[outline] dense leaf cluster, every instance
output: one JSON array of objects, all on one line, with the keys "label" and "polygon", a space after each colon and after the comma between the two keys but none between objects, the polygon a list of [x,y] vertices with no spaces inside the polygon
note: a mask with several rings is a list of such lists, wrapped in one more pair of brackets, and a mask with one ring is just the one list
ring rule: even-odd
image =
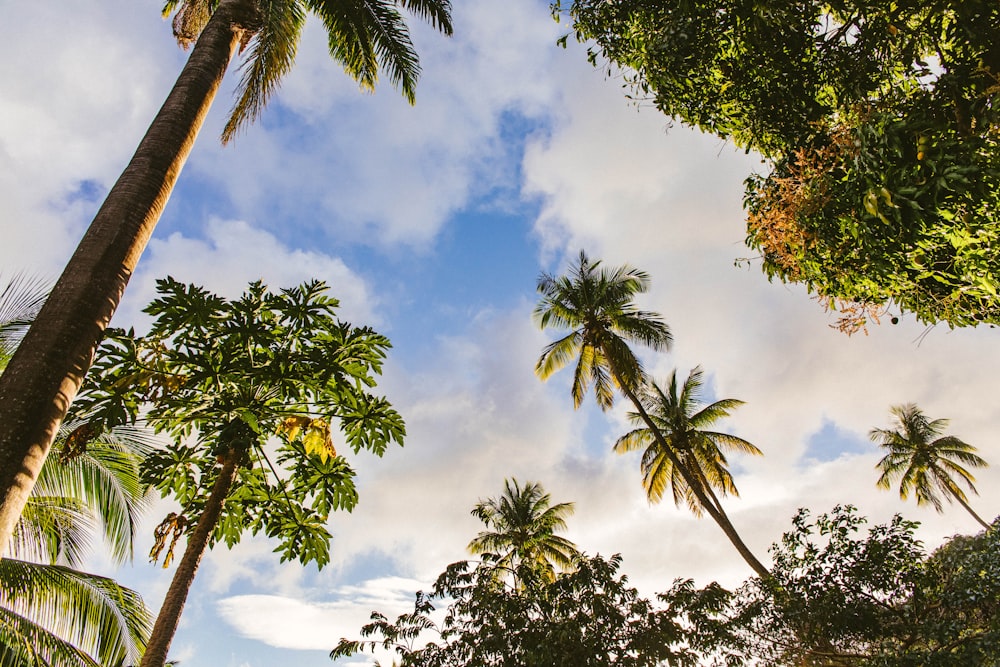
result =
[{"label": "dense leaf cluster", "polygon": [[763,154],[772,171],[747,180],[748,244],[762,252],[764,271],[771,277],[802,283],[832,304],[860,304],[860,319],[891,301],[925,321],[961,326],[1000,321],[1000,137],[997,97],[1000,85],[1000,6],[990,0],[620,0],[575,0],[570,4],[555,0],[556,15],[568,4],[577,38],[594,41],[589,53],[593,62],[602,57],[624,69],[637,95],[651,98],[664,114]]},{"label": "dense leaf cluster", "polygon": [[864,530],[867,521],[850,505],[813,518],[803,509],[793,518],[793,527],[772,550],[774,561],[769,578],[752,578],[735,592],[714,584],[698,589],[691,580],[678,580],[653,603],[639,596],[619,572],[621,558],[577,557],[574,570],[559,573],[554,580],[527,564],[517,567],[518,586],[503,584],[516,578],[496,575],[497,557],[488,557],[479,563],[455,562],[441,574],[430,594],[417,593],[414,610],[391,621],[377,611],[362,631],[363,641],[341,640],[330,656],[336,658],[379,649],[395,651],[400,667],[537,667],[589,665],[755,667],[958,667],[1000,664],[1000,531],[997,524],[975,536],[956,536],[929,556],[915,536],[917,524],[896,516],[891,522]]},{"label": "dense leaf cluster", "polygon": [[889,524],[872,527],[862,536],[865,520],[849,505],[810,520],[804,509],[794,518],[794,527],[774,549],[773,581],[751,580],[734,594],[727,621],[734,640],[725,648],[742,653],[741,664],[872,667],[961,667],[996,664],[1000,658],[1000,563],[996,557],[1000,543],[1000,530],[995,527],[976,536],[957,536],[928,557],[914,534],[916,524],[896,516]]},{"label": "dense leaf cluster", "polygon": [[[686,581],[655,603],[640,596],[619,571],[622,559],[617,555],[610,558],[578,556],[572,569],[551,578],[546,571],[523,562],[511,578],[496,574],[497,560],[488,558],[474,565],[466,560],[452,564],[440,576],[430,594],[417,593],[414,612],[402,615],[392,622],[377,612],[362,630],[362,636],[376,638],[358,641],[342,640],[330,656],[336,658],[378,648],[395,650],[401,667],[648,667],[663,665],[693,666],[699,663],[690,642],[698,646],[715,637],[704,625],[696,637],[687,631],[682,621],[684,605],[717,611],[726,598],[725,590],[715,587],[698,592]],[[448,602],[446,615],[435,614],[435,601]],[[519,586],[504,585],[504,579],[522,582]],[[678,606],[662,603],[669,599]]]},{"label": "dense leaf cluster", "polygon": [[142,470],[147,483],[180,502],[181,512],[162,527],[178,536],[193,528],[226,457],[237,455],[240,466],[212,539],[233,546],[245,531],[277,538],[282,560],[327,563],[330,534],[325,526],[330,511],[353,508],[357,500],[352,469],[333,443],[339,437],[355,453],[365,448],[381,456],[390,442],[401,442],[405,432],[402,420],[385,398],[370,393],[390,342],[372,330],[341,322],[334,317],[338,301],[323,295],[326,285],[315,281],[274,294],[255,282],[240,299],[229,301],[196,286],[187,286],[168,278],[157,283],[160,295],[144,311],[156,318],[147,336],[138,336],[132,331],[110,331],[91,373],[93,385],[84,398],[91,421],[104,427],[143,420],[170,438],[170,444],[150,454]]}]

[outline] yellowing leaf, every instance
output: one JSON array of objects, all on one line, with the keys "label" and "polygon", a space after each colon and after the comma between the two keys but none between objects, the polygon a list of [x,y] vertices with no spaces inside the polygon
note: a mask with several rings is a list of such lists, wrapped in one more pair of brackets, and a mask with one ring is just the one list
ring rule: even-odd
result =
[{"label": "yellowing leaf", "polygon": [[307,454],[314,455],[318,455],[324,463],[331,457],[335,457],[337,453],[332,441],[332,434],[330,425],[326,420],[320,419],[314,419],[308,426],[302,440]]},{"label": "yellowing leaf", "polygon": [[299,415],[294,415],[284,419],[277,429],[278,434],[286,433],[289,440],[294,440],[302,428],[307,427],[311,424],[313,420],[307,416]]}]

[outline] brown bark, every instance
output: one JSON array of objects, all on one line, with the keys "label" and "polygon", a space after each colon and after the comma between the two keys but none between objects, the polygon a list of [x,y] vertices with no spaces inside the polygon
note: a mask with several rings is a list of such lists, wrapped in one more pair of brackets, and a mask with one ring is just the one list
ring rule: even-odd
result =
[{"label": "brown bark", "polygon": [[[744,560],[761,579],[771,579],[770,571],[759,561],[745,544],[729,520],[721,505],[709,499],[700,483],[682,463],[664,438],[632,389],[623,383],[619,383],[621,390],[634,406],[656,441],[692,490],[702,507],[719,526]],[[616,377],[620,377],[613,368],[612,372]],[[605,357],[611,359],[610,355],[605,353]]]},{"label": "brown bark", "polygon": [[238,449],[230,449],[223,459],[223,466],[196,526],[188,539],[184,553],[178,565],[155,622],[141,662],[139,667],[163,667],[191,586],[211,536],[220,518],[224,503],[236,478],[242,454]]},{"label": "brown bark", "polygon": [[122,175],[114,185],[45,304],[0,379],[0,557],[6,552],[7,544],[50,448],[51,443],[93,360],[94,353],[166,203],[210,107],[237,45],[254,21],[255,3],[251,0],[224,0],[205,28],[175,84]]}]

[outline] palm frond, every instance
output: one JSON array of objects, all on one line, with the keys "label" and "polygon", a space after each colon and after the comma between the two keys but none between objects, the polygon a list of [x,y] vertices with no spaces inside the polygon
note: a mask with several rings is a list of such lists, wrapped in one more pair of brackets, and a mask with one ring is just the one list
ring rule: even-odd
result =
[{"label": "palm frond", "polygon": [[[635,429],[619,438],[615,444],[615,452],[622,453],[645,448],[640,465],[644,488],[650,501],[659,502],[669,487],[676,505],[687,504],[696,516],[701,516],[703,509],[698,498],[697,490],[709,497],[713,489],[724,495],[739,495],[724,452],[761,455],[761,451],[749,441],[731,434],[704,429],[725,416],[744,402],[734,399],[722,399],[704,407],[700,405],[699,389],[702,385],[703,371],[697,366],[689,374],[683,386],[679,387],[676,369],[671,373],[664,387],[649,380],[638,391],[639,399],[663,441],[668,445],[679,464],[675,464],[648,426]],[[646,425],[638,413],[629,413],[631,423]]]},{"label": "palm frond", "polygon": [[[66,664],[108,665],[121,664],[138,659],[150,631],[151,617],[139,595],[109,579],[54,565],[42,565],[6,558],[0,562],[0,634],[9,647],[16,648],[23,639],[47,662],[61,654],[79,661]],[[69,649],[69,645],[97,660],[88,661]]]},{"label": "palm frond", "polygon": [[[87,442],[72,444],[81,451],[67,451],[68,439],[88,428],[87,422],[70,419],[62,428],[53,449],[53,453],[42,467],[33,495],[28,502],[29,510],[22,520],[24,530],[49,548],[49,557],[41,560],[78,565],[86,540],[80,541],[80,548],[73,551],[74,534],[91,533],[96,526],[100,528],[113,557],[120,563],[132,558],[132,544],[142,514],[148,506],[149,496],[140,478],[140,462],[155,446],[155,437],[148,429],[132,426],[117,427],[108,432],[91,436]],[[64,539],[66,550],[53,548],[62,544]],[[42,522],[32,528],[30,521]]]},{"label": "palm frond", "polygon": [[261,26],[251,40],[247,54],[243,62],[241,80],[237,87],[237,98],[223,131],[222,142],[227,143],[243,128],[257,120],[282,78],[292,69],[306,15],[303,7],[298,0],[270,0],[261,4],[263,9]]},{"label": "palm frond", "polygon": [[29,498],[11,539],[10,552],[13,557],[41,562],[62,563],[72,566],[80,566],[92,545],[92,536],[97,523],[93,514],[83,500],[57,495],[44,495],[36,491]]},{"label": "palm frond", "polygon": [[45,280],[22,273],[18,273],[4,281],[0,293],[0,373],[5,368],[14,351],[47,298],[50,286]]},{"label": "palm frond", "polygon": [[543,381],[570,363],[580,353],[581,337],[578,332],[574,331],[562,338],[546,346],[535,367],[535,372]]}]

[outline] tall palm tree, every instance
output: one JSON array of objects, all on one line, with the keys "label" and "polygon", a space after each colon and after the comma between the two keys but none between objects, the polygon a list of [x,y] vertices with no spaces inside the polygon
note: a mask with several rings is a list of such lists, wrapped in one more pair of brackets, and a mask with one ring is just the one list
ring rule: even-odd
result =
[{"label": "tall palm tree", "polygon": [[876,466],[882,473],[877,482],[878,487],[889,490],[898,479],[900,497],[905,500],[913,491],[918,505],[931,504],[939,513],[944,511],[939,491],[950,501],[954,498],[985,530],[991,527],[969,506],[967,497],[955,478],[964,482],[975,494],[974,477],[964,466],[982,468],[989,464],[975,453],[976,448],[953,436],[940,436],[948,424],[948,419],[929,420],[917,406],[912,404],[892,406],[891,411],[895,418],[895,429],[872,429],[869,435],[874,442],[889,451]]},{"label": "tall palm tree", "polygon": [[[149,635],[151,618],[139,595],[109,579],[74,569],[80,565],[95,532],[101,532],[113,558],[120,563],[131,558],[134,535],[148,494],[140,480],[140,462],[152,447],[149,432],[131,427],[117,428],[102,434],[84,419],[74,418],[64,424],[54,446],[56,456],[44,465],[9,544],[13,558],[0,559],[0,666],[35,666],[115,665],[137,661]],[[47,294],[43,281],[17,274],[0,289],[0,374]]]},{"label": "tall palm tree", "polygon": [[471,513],[484,523],[488,530],[479,533],[467,546],[472,554],[492,553],[498,556],[497,567],[515,572],[519,564],[526,564],[538,568],[544,578],[554,580],[556,567],[563,569],[571,567],[573,558],[579,555],[574,543],[555,533],[566,528],[566,519],[573,511],[573,503],[551,504],[551,498],[538,483],[529,482],[522,486],[515,479],[505,480],[504,492],[500,496],[478,502]]},{"label": "tall palm tree", "polygon": [[542,329],[553,326],[571,330],[569,334],[545,347],[536,365],[535,372],[542,380],[577,359],[571,391],[575,407],[579,407],[589,387],[593,385],[598,404],[605,411],[613,405],[615,386],[626,396],[672,466],[678,471],[699,504],[719,525],[744,559],[761,578],[769,578],[770,574],[744,543],[724,512],[706,493],[706,485],[699,482],[677,456],[640,400],[639,393],[646,378],[640,362],[629,346],[628,342],[637,342],[658,350],[667,350],[671,342],[670,330],[658,314],[638,310],[633,303],[634,296],[648,291],[649,281],[647,274],[632,267],[604,268],[581,252],[577,264],[567,276],[541,275],[537,288],[542,296],[534,311],[536,321]]},{"label": "tall palm tree", "polygon": [[654,382],[647,383],[637,394],[647,413],[683,468],[675,466],[638,412],[629,413],[629,419],[639,427],[620,437],[614,447],[619,454],[644,449],[641,464],[644,488],[650,501],[659,503],[667,489],[671,490],[676,506],[685,502],[696,516],[703,515],[703,509],[682,471],[688,471],[690,477],[705,493],[720,512],[722,508],[717,495],[738,494],[723,450],[755,455],[763,454],[755,445],[734,435],[708,429],[717,421],[730,415],[731,411],[744,403],[736,399],[722,399],[703,406],[700,400],[703,372],[696,366],[679,389],[675,370],[670,375],[666,391]]},{"label": "tall palm tree", "polygon": [[[11,557],[0,560],[0,664],[26,667],[37,664],[57,666],[134,664],[139,660],[153,621],[139,594],[110,579],[78,570],[95,533],[101,531],[115,561],[129,561],[140,513],[145,509],[147,496],[139,474],[140,461],[151,445],[148,433],[131,427],[97,435],[69,420],[55,444],[53,458],[47,460],[11,541]],[[94,439],[82,444],[81,432]]]},{"label": "tall palm tree", "polygon": [[449,0],[166,0],[165,12],[176,11],[173,28],[181,44],[195,46],[177,81],[122,175],[112,188],[0,382],[0,505],[0,557],[3,552],[60,425],[94,358],[95,351],[158,220],[236,50],[246,50],[236,104],[222,137],[225,142],[258,116],[283,76],[292,66],[307,13],[317,15],[327,31],[330,54],[364,88],[372,88],[382,70],[411,102],[420,67],[401,10],[406,10],[446,34],[452,33]]}]

